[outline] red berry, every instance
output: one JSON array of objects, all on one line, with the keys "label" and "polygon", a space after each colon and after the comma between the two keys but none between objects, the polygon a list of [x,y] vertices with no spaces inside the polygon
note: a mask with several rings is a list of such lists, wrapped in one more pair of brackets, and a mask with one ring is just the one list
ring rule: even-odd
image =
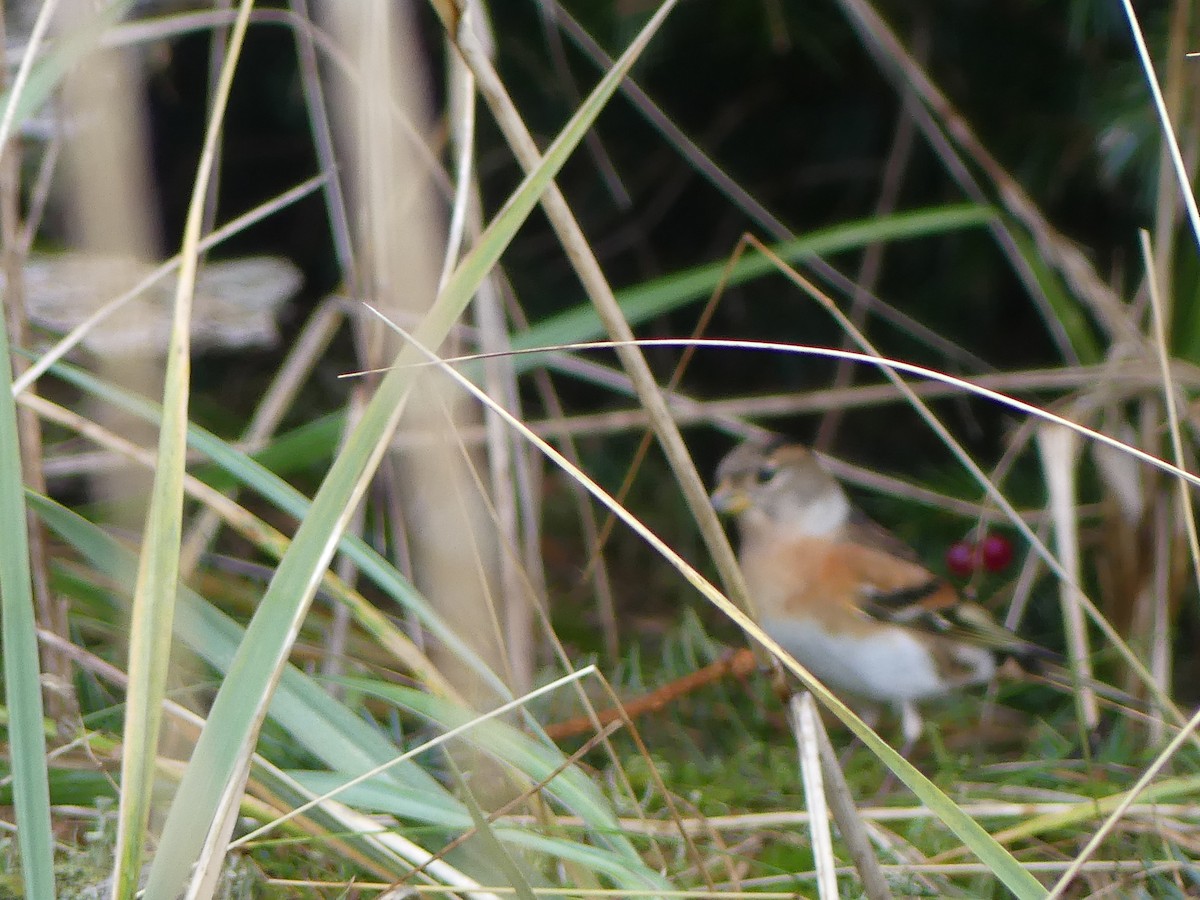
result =
[{"label": "red berry", "polygon": [[946,554],[946,564],[948,569],[957,576],[965,578],[973,574],[979,566],[980,558],[978,547],[973,541],[961,540],[951,545]]},{"label": "red berry", "polygon": [[1011,541],[1000,535],[992,534],[985,537],[980,546],[983,564],[989,572],[998,572],[1008,567],[1013,558],[1014,553]]}]

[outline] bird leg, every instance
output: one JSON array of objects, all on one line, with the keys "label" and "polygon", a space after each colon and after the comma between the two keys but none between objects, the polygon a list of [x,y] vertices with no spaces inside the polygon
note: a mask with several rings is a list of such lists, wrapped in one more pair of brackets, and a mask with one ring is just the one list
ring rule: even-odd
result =
[{"label": "bird leg", "polygon": [[912,700],[902,702],[899,706],[899,711],[901,718],[901,729],[905,742],[900,752],[906,759],[922,735],[923,727],[923,719]]}]

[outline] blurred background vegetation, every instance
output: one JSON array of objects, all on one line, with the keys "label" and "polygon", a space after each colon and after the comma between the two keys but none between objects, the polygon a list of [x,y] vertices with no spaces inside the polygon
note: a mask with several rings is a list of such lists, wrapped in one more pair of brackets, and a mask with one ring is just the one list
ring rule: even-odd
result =
[{"label": "blurred background vegetation", "polygon": [[[785,232],[800,235],[889,211],[922,209],[967,199],[935,149],[915,129],[896,82],[880,71],[838,4],[688,0],[636,68],[636,82],[677,128],[771,217],[769,221],[729,199],[625,98],[609,104],[590,139],[558,178],[614,288],[631,287],[729,257],[744,232],[771,243]],[[1101,279],[1123,294],[1141,284],[1135,229],[1152,225],[1159,202],[1160,136],[1125,22],[1115,4],[975,3],[879,4],[881,12],[1002,167],[1026,190],[1047,221],[1080,246]],[[1102,338],[1086,315],[1050,324],[987,231],[974,227],[882,250],[870,291],[961,351],[955,358],[877,315],[868,314],[867,333],[885,355],[957,371],[1032,370],[1098,359]],[[225,129],[220,211],[231,217],[318,171],[288,31],[265,24],[250,30],[243,76],[234,84]],[[492,8],[498,68],[535,137],[548,141],[600,69],[571,38],[582,31],[610,55],[643,24],[654,4],[625,1],[564,4],[562,30],[553,26],[548,6],[531,0]],[[203,30],[154,48],[148,91],[165,248],[177,243],[190,187],[206,95],[209,39]],[[828,449],[864,465],[963,489],[940,442],[900,403],[889,403],[850,413]],[[705,335],[840,346],[843,334],[831,317],[777,274],[725,290]],[[322,201],[314,195],[232,240],[222,252],[283,254],[305,270],[306,288],[282,315],[295,332],[313,303],[341,284]],[[688,366],[681,388],[701,398],[797,392],[830,385],[834,363],[797,356],[711,354]],[[505,256],[504,276],[527,318],[536,321],[585,302],[577,280],[541,214],[536,211]],[[999,458],[1012,417],[993,404],[960,398],[936,405],[971,451],[988,464]],[[1184,246],[1176,265],[1174,346],[1191,362],[1200,354],[1197,272],[1187,231],[1172,230],[1170,239]],[[253,397],[243,386],[273,369],[275,358],[241,354],[196,368],[200,386],[212,383],[216,416]],[[519,180],[520,171],[493,123],[484,115],[479,134],[480,179],[487,204],[496,207]],[[638,436],[624,431],[582,443],[590,469],[608,485],[618,485]],[[556,382],[569,414],[612,407],[612,393],[571,378]],[[689,334],[705,298],[697,297],[683,309],[651,319],[639,332],[647,337]],[[729,442],[706,428],[693,428],[688,435],[702,471],[710,472]],[[445,62],[435,15],[421,8],[426,69],[434,77]],[[1165,50],[1171,5],[1157,2],[1141,11],[1151,45]],[[767,424],[802,441],[816,436],[819,415],[780,416]],[[828,260],[851,282],[858,280],[864,249],[852,249]],[[343,387],[326,384],[308,409],[335,408]],[[652,350],[647,354],[665,381],[678,354]],[[968,157],[966,163],[991,203],[996,192]],[[1188,62],[1182,87],[1190,97],[1200,62]],[[1054,334],[1075,324],[1072,353]],[[1037,502],[1037,472],[1022,489]],[[905,536],[918,541],[929,526],[911,526]],[[944,530],[927,551],[953,540]],[[890,524],[904,529],[902,508]]]},{"label": "blurred background vegetation", "polygon": [[[733,180],[795,235],[871,216],[886,186],[897,210],[913,209],[965,199],[921,135],[909,138],[893,187],[884,176],[904,121],[896,87],[881,74],[835,5],[689,0],[637,67],[637,82],[672,121]],[[1112,4],[1046,3],[880,5],[893,28],[927,60],[928,71],[992,153],[1062,232],[1078,242],[1104,279],[1123,291],[1137,286],[1136,230],[1153,222],[1159,136],[1123,18]],[[614,286],[621,288],[727,257],[744,231],[770,241],[771,232],[709,183],[623,99],[606,109],[586,150],[575,155],[559,178]],[[996,369],[1048,366],[1063,363],[1038,312],[985,231],[975,229],[885,253],[876,294]],[[235,215],[317,171],[289,33],[265,24],[250,30],[244,76],[235,83],[226,120],[220,210]],[[200,31],[154,49],[148,90],[165,249],[178,242],[195,163],[207,93],[208,36]],[[536,137],[551,137],[599,70],[562,33],[552,32],[568,71],[557,65],[538,2],[505,3],[493,10],[498,66]],[[842,336],[830,318],[775,275],[725,292],[708,334],[836,345]],[[315,196],[235,239],[229,254],[282,253],[305,269],[307,289],[288,316],[299,321],[305,305],[340,285],[321,201]],[[579,305],[581,288],[537,213],[507,255],[505,273],[531,320]],[[827,364],[780,356],[727,366],[693,366],[686,381],[698,391],[778,392],[828,384]],[[884,440],[896,421],[872,411],[842,435],[855,452],[883,464],[892,456],[898,470],[921,464],[932,446],[918,430],[903,444]],[[610,54],[645,20],[652,3],[566,4],[565,11]],[[480,128],[480,173],[486,197],[494,208],[521,175],[493,124],[484,116]],[[873,323],[870,333],[884,351],[936,365],[937,353],[885,324]],[[653,322],[645,334],[679,334],[695,321],[699,306]],[[1168,4],[1147,4],[1143,22],[1151,41],[1164,44]],[[439,24],[422,8],[430,74],[440,71]],[[859,262],[857,250],[833,260],[851,278]],[[811,437],[811,420],[780,423],[799,437]]]}]

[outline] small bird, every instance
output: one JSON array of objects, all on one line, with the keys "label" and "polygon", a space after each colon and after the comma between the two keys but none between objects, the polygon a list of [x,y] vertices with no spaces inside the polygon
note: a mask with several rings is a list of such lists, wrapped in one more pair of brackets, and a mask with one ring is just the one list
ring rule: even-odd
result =
[{"label": "small bird", "polygon": [[963,600],[951,585],[922,566],[909,546],[854,508],[841,485],[805,446],[774,441],[739,445],[720,462],[712,502],[718,511],[736,516],[740,533],[739,561],[763,629],[831,690],[898,708],[907,747],[914,744],[923,730],[917,702],[991,680],[997,672],[997,653],[1036,660],[1045,650],[1023,641],[997,624],[981,606]]}]

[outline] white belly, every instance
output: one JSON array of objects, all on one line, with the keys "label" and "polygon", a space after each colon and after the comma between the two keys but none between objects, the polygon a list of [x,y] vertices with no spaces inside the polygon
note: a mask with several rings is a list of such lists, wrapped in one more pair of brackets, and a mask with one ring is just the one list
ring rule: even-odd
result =
[{"label": "white belly", "polygon": [[893,703],[914,701],[943,694],[960,686],[989,680],[995,673],[995,662],[991,653],[982,648],[960,645],[954,651],[955,659],[969,671],[950,680],[940,675],[927,645],[905,630],[897,627],[881,629],[866,635],[831,635],[817,621],[768,619],[763,624],[765,630],[815,676],[835,692],[847,692],[869,700]]}]

